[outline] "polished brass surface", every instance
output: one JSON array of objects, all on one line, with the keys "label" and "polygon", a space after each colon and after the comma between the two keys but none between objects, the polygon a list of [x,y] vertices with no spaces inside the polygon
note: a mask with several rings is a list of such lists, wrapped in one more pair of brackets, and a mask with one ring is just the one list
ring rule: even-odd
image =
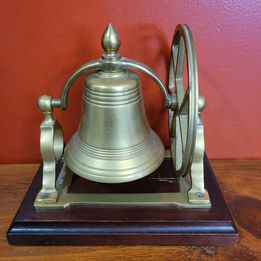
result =
[{"label": "polished brass surface", "polygon": [[[172,204],[188,208],[206,208],[211,206],[208,193],[204,187],[204,171],[203,167],[204,145],[204,127],[199,115],[205,106],[205,99],[198,95],[198,85],[197,64],[191,31],[187,25],[178,25],[174,35],[171,51],[169,78],[169,91],[157,75],[150,68],[143,64],[123,57],[117,52],[120,46],[120,37],[110,23],[102,36],[102,45],[104,49],[104,53],[100,59],[86,63],[73,73],[66,83],[62,92],[61,97],[57,99],[44,96],[40,99],[39,106],[45,117],[41,129],[41,137],[46,135],[45,139],[41,139],[41,148],[44,166],[52,166],[43,170],[43,187],[35,201],[35,207],[40,208],[46,208],[67,207],[71,205],[94,204],[133,204],[137,205],[152,204]],[[170,145],[175,175],[179,177],[181,191],[176,193],[134,194],[124,197],[120,194],[106,194],[102,195],[85,193],[81,194],[67,193],[71,178],[67,168],[84,178],[99,182],[112,183],[119,183],[139,179],[153,172],[161,163],[164,157],[164,148],[159,138],[150,128],[146,118],[140,84],[138,76],[132,73],[128,69],[140,71],[152,79],[159,87],[163,96],[165,106],[169,112]],[[65,149],[64,157],[65,163],[55,186],[55,163],[62,155],[62,131],[57,121],[52,118],[52,108],[66,109],[68,105],[68,95],[74,81],[80,76],[91,71],[96,71],[86,78],[83,99],[82,117],[78,130],[72,137]],[[184,86],[184,74],[187,70],[188,84]],[[52,191],[53,195],[49,197],[48,191]],[[188,66],[184,72],[184,64]],[[43,128],[47,124],[48,131]],[[57,148],[56,144],[60,144]]]},{"label": "polished brass surface", "polygon": [[59,191],[59,197],[56,203],[49,204],[42,201],[35,201],[34,205],[37,209],[48,208],[46,209],[58,208],[66,208],[72,206],[97,205],[121,205],[128,206],[126,205],[145,206],[168,206],[170,205],[185,208],[208,208],[211,206],[209,200],[207,203],[193,202],[189,201],[187,192],[190,186],[186,179],[180,176],[179,182],[180,192],[156,193],[128,193],[120,194],[122,193],[112,194],[113,193],[108,194],[104,193],[95,194],[86,192],[87,193],[68,193],[69,188],[71,183],[72,174],[67,168],[66,163],[64,163],[56,183],[57,190]]},{"label": "polished brass surface", "polygon": [[56,202],[58,196],[58,192],[55,185],[56,169],[56,161],[61,159],[63,152],[63,136],[61,127],[59,122],[52,117],[51,97],[44,95],[39,98],[38,103],[39,108],[44,115],[44,119],[40,127],[41,131],[40,138],[40,145],[41,153],[43,161],[43,175],[42,188],[38,194],[36,200],[38,202],[44,201],[45,202],[52,203]]},{"label": "polished brass surface", "polygon": [[116,54],[118,50],[120,47],[120,42],[121,44],[120,38],[117,32],[114,28],[111,23],[110,23],[104,32],[101,40],[102,46],[104,50],[107,55],[111,55]]},{"label": "polished brass surface", "polygon": [[[205,101],[204,97],[198,95],[198,74],[196,57],[191,29],[186,25],[178,25],[175,31],[171,49],[171,53],[169,75],[169,89],[173,96],[175,96],[177,103],[174,111],[169,110],[170,142],[170,145],[175,173],[178,176],[185,176],[190,174],[191,183],[191,187],[188,193],[190,201],[194,203],[201,202],[209,203],[209,196],[204,187],[204,175],[203,162],[205,145],[204,144],[204,127],[199,115],[205,106]],[[184,86],[185,73],[187,70],[187,81]]]},{"label": "polished brass surface", "polygon": [[204,154],[205,150],[204,137],[204,127],[200,117],[200,114],[204,108],[206,104],[205,99],[203,96],[199,96],[198,99],[198,108],[197,127],[195,147],[195,150],[193,155],[193,159],[190,171],[191,181],[191,186],[189,190],[188,189],[188,194],[189,202],[194,203],[199,203],[206,202],[207,205],[210,201],[208,191],[205,189],[204,184]]},{"label": "polished brass surface", "polygon": [[138,77],[132,73],[126,72],[115,73],[113,75],[101,72],[87,76],[83,98],[83,109],[82,116],[79,128],[67,145],[65,149],[65,159],[69,168],[79,175],[90,180],[106,183],[120,183],[135,180],[143,177],[153,172],[162,162],[164,155],[164,148],[162,143],[158,137],[150,128],[146,118],[142,95]]},{"label": "polished brass surface", "polygon": [[[64,87],[60,99],[53,98],[51,102],[52,107],[58,107],[62,109],[67,109],[68,105],[68,95],[73,83],[77,79],[82,75],[94,71],[101,70],[110,72],[121,71],[125,69],[137,70],[145,74],[153,80],[159,87],[163,95],[164,99],[165,106],[168,108],[172,108],[175,103],[174,99],[171,94],[168,94],[167,89],[164,84],[153,70],[152,70],[146,65],[136,61],[123,57],[118,53],[114,52],[110,53],[105,49],[105,52],[99,60],[91,61],[79,67],[70,77],[66,83]],[[103,39],[105,36],[109,39],[113,39],[119,36],[110,23],[103,35]],[[110,34],[114,34],[114,36],[109,36],[108,38],[106,31],[110,31]],[[118,41],[119,46],[115,47],[118,49],[120,45],[120,41]],[[107,46],[103,44],[104,48]]]},{"label": "polished brass surface", "polygon": [[110,24],[104,33],[102,40],[105,53],[103,59],[107,62],[107,66],[99,71],[88,76],[85,81],[85,86],[83,96],[83,102],[82,115],[79,128],[65,148],[64,158],[69,168],[78,175],[93,181],[105,183],[119,183],[131,181],[141,178],[153,172],[162,163],[164,156],[164,147],[161,141],[158,137],[150,128],[146,117],[140,83],[138,76],[117,66],[108,62],[112,59],[116,61],[121,58],[117,53],[120,42],[118,35]]},{"label": "polished brass surface", "polygon": [[[176,97],[177,103],[174,113],[170,112],[170,143],[173,156],[174,165],[176,169],[176,175],[183,176],[189,172],[192,162],[196,139],[196,134],[198,110],[198,84],[197,65],[193,42],[191,31],[186,25],[179,25],[176,29],[172,45],[171,52],[169,79],[169,88],[171,92]],[[184,64],[185,58],[186,60],[188,77],[188,81],[185,87],[183,82],[185,65]]]}]

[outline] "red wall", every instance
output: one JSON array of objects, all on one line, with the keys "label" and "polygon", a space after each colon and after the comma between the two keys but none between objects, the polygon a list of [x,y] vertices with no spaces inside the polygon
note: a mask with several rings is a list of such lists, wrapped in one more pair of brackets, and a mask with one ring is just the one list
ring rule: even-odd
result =
[{"label": "red wall", "polygon": [[[69,1],[37,0],[0,0],[0,64],[1,86],[0,103],[2,108],[0,134],[0,162],[31,162],[40,161],[39,144],[39,127],[42,117],[36,105],[38,96],[44,94],[59,97],[65,81],[76,68],[87,61],[98,58],[101,53],[100,36],[110,20],[121,35],[122,42],[121,53],[125,56],[138,60],[149,65],[166,81],[168,58],[173,31],[177,23],[187,23],[192,29],[198,58],[200,91],[206,98],[208,103],[203,115],[206,133],[206,149],[210,158],[261,158],[261,98],[261,57],[260,53],[261,39],[261,1],[233,1],[219,0],[199,1],[99,0],[92,1],[80,0]],[[149,79],[143,79],[143,86],[146,108],[151,126],[167,143],[167,115],[163,105],[160,91]],[[77,127],[79,122],[82,87],[82,79],[79,79],[70,93],[68,111],[56,111],[55,115],[62,123],[67,141]]]}]

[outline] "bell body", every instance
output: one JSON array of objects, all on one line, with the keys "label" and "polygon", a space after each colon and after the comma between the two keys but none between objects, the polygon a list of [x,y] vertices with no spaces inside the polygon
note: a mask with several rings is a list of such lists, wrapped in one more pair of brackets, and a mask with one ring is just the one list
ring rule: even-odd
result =
[{"label": "bell body", "polygon": [[162,143],[158,136],[150,129],[145,113],[143,99],[138,76],[132,73],[123,71],[122,72],[110,73],[100,71],[91,75],[86,78],[83,99],[82,116],[78,131],[72,137],[65,149],[65,159],[69,168],[78,175],[90,180],[105,183],[119,183],[131,181],[141,178],[153,172],[162,163],[164,156],[164,148]]}]

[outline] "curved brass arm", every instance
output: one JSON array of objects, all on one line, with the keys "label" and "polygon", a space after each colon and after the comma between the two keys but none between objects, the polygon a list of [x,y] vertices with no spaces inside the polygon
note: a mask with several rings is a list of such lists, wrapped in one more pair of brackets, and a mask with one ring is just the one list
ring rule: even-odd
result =
[{"label": "curved brass arm", "polygon": [[155,72],[146,65],[137,61],[125,58],[117,62],[122,65],[124,69],[136,69],[136,70],[141,72],[148,76],[150,78],[159,86],[164,98],[164,102],[166,107],[169,108],[173,107],[174,103],[173,98],[167,91],[167,89],[164,84],[160,79]]},{"label": "curved brass arm", "polygon": [[62,93],[60,99],[52,99],[51,103],[52,107],[59,107],[62,109],[67,109],[68,105],[68,94],[71,87],[75,80],[79,77],[85,73],[95,70],[99,69],[103,69],[104,65],[111,66],[120,70],[125,69],[130,69],[139,71],[143,73],[153,80],[160,88],[164,98],[164,103],[167,108],[173,109],[176,103],[173,95],[169,94],[164,84],[157,75],[154,71],[144,64],[123,57],[118,60],[114,61],[105,61],[101,59],[92,61],[83,65],[76,70],[68,80],[65,85]]},{"label": "curved brass arm", "polygon": [[87,63],[78,68],[70,77],[66,83],[63,89],[60,99],[55,99],[53,98],[51,102],[52,107],[59,107],[62,109],[67,109],[68,105],[68,94],[71,87],[75,80],[79,77],[85,73],[89,72],[94,70],[101,69],[101,67],[100,60],[95,60]]}]

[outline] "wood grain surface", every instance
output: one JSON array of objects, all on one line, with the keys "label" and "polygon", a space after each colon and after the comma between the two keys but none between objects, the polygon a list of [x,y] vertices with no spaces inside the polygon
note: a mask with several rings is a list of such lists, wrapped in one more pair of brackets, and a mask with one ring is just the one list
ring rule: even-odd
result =
[{"label": "wood grain surface", "polygon": [[236,222],[239,233],[239,242],[236,246],[228,247],[188,247],[180,246],[176,247],[140,246],[118,246],[92,247],[88,246],[84,247],[60,247],[55,246],[49,247],[40,247],[10,246],[6,239],[6,232],[24,196],[39,165],[35,164],[5,165],[0,165],[0,187],[1,191],[0,204],[0,260],[108,260],[261,260],[261,243],[260,239],[261,235],[260,229],[261,209],[261,192],[261,160],[212,160],[211,163],[231,212]]}]

